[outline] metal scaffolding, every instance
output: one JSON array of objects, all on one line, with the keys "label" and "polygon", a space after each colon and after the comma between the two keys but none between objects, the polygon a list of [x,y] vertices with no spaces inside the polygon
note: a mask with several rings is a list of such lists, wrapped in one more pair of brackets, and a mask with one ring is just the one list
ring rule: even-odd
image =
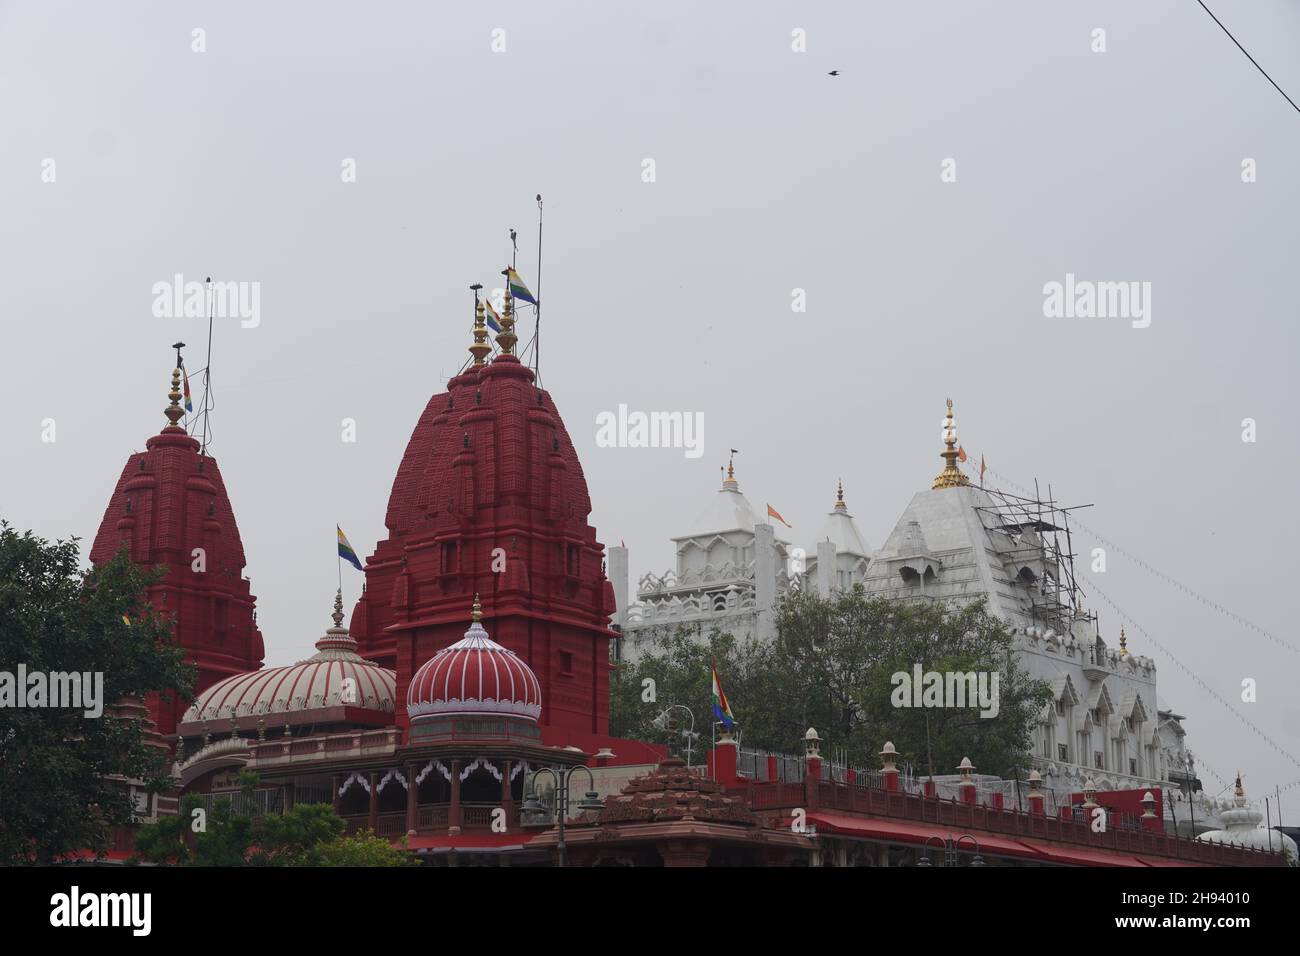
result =
[{"label": "metal scaffolding", "polygon": [[1020,570],[1011,580],[1026,589],[1034,623],[1067,633],[1075,620],[1095,620],[1095,615],[1082,609],[1084,593],[1075,572],[1069,519],[1071,512],[1093,505],[1062,506],[1055,499],[1050,485],[1044,498],[1035,479],[1034,497],[1025,497],[996,489],[984,488],[993,504],[976,507],[990,533],[1004,535],[1010,547],[1000,553],[1018,565]]}]

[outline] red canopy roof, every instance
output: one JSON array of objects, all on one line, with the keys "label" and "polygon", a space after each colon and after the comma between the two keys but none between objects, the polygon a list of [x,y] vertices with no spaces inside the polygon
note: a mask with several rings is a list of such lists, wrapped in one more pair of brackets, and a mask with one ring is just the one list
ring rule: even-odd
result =
[{"label": "red canopy roof", "polygon": [[[1054,845],[1034,840],[1021,841],[1002,836],[982,832],[974,835],[982,854],[1033,859],[1047,863],[1081,866],[1152,867],[1197,866],[1194,862],[1136,856],[1090,847]],[[824,831],[845,834],[869,839],[918,844],[934,839],[955,838],[960,835],[943,825],[883,818],[861,817],[832,813],[814,812],[807,817]]]},{"label": "red canopy roof", "polygon": [[[920,844],[934,838],[954,838],[959,835],[948,828],[932,824],[880,818],[869,818],[819,812],[808,815],[808,819],[825,830],[870,838]],[[1025,858],[1038,858],[1041,854],[1037,847],[1023,842],[990,834],[976,835],[981,853],[987,853]]]},{"label": "red canopy roof", "polygon": [[535,838],[536,833],[473,833],[456,836],[438,835],[419,836],[407,838],[407,847],[412,850],[496,850],[521,848]]}]

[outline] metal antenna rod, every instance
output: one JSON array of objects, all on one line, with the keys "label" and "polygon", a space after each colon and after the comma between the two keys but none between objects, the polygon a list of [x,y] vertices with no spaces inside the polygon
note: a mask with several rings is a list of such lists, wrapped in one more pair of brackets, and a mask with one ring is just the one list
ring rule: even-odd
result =
[{"label": "metal antenna rod", "polygon": [[538,256],[536,280],[537,286],[536,303],[534,304],[535,318],[534,351],[534,370],[540,385],[540,310],[541,288],[542,238],[542,210],[543,206],[542,197],[538,192],[536,199],[539,214],[538,225]]},{"label": "metal antenna rod", "polygon": [[206,455],[208,440],[208,415],[210,407],[210,377],[211,355],[215,298],[211,296],[211,287],[212,279],[208,275],[205,282],[205,291],[209,297],[209,330],[207,346],[207,355],[204,373],[204,393],[201,455]]}]

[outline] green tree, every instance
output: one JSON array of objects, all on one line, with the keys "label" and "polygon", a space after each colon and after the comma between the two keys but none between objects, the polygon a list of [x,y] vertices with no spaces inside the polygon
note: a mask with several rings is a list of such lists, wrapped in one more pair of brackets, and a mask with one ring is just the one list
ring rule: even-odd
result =
[{"label": "green tree", "polygon": [[242,812],[228,796],[214,799],[209,812],[201,796],[188,795],[182,800],[181,813],[141,827],[136,836],[136,851],[140,859],[158,864],[209,867],[279,867],[344,866],[391,867],[419,864],[405,849],[405,837],[399,848],[368,830],[344,836],[345,822],[329,804],[298,804],[284,813],[263,813],[255,809],[256,774],[245,772],[240,777]]},{"label": "green tree", "polygon": [[[1033,724],[1051,694],[1046,682],[1031,679],[1013,654],[1014,637],[1003,622],[989,613],[983,599],[958,608],[945,602],[868,598],[860,586],[828,597],[798,592],[783,601],[777,613],[777,639],[766,649],[758,667],[772,687],[767,699],[781,701],[765,716],[756,736],[771,741],[797,739],[801,730],[813,725],[829,745],[845,751],[854,765],[874,766],[883,741],[892,740],[904,759],[928,772],[951,773],[965,755],[983,772],[1013,777],[1027,762]],[[998,674],[998,708],[996,716],[985,718],[977,707],[899,707],[894,674],[913,675],[916,664],[924,671]],[[790,689],[779,697],[782,682]]]},{"label": "green tree", "polygon": [[[694,713],[696,731],[704,741],[709,739],[710,724],[713,720],[711,670],[716,666],[738,722],[750,713],[744,689],[749,676],[749,663],[753,656],[753,645],[740,646],[734,637],[715,628],[706,635],[698,635],[689,627],[679,626],[676,630],[663,635],[634,663],[619,664],[611,676],[610,735],[668,745],[674,753],[682,752],[681,731],[689,728],[690,720],[679,711],[672,711],[672,730],[656,727],[653,722],[669,705],[683,705]],[[694,751],[697,758],[702,755],[702,748],[697,744]]]},{"label": "green tree", "polygon": [[[107,851],[113,826],[128,824],[133,816],[129,795],[120,778],[145,780],[150,789],[164,789],[162,751],[147,745],[139,721],[116,717],[107,709],[125,697],[143,698],[149,693],[173,687],[188,696],[195,670],[183,663],[183,651],[172,642],[170,623],[139,602],[147,587],[161,576],[138,568],[124,553],[87,571],[80,568],[78,539],[50,542],[0,522],[0,670],[9,674],[8,693],[14,693],[20,663],[28,674],[52,672],[102,674],[102,717],[86,717],[83,709],[43,707],[27,709],[0,703],[0,864],[51,863],[83,850]],[[0,683],[0,702],[6,692]]]},{"label": "green tree", "polygon": [[401,849],[394,848],[388,840],[375,835],[373,831],[365,830],[348,837],[340,837],[321,845],[318,852],[318,865],[326,867],[384,867],[415,866],[420,863],[405,850],[406,844],[404,836]]},{"label": "green tree", "polygon": [[[659,638],[635,663],[620,664],[611,680],[611,734],[663,744],[669,736],[651,722],[670,703],[686,704],[694,711],[702,737],[711,719],[710,664],[716,662],[746,747],[799,754],[806,729],[815,727],[829,752],[843,753],[855,767],[875,767],[882,744],[891,739],[905,760],[927,772],[951,773],[965,755],[983,772],[1012,777],[1028,762],[1032,725],[1051,695],[1045,682],[1032,680],[1012,654],[1013,635],[980,601],[958,608],[945,603],[868,597],[860,586],[825,597],[812,593],[791,592],[778,607],[775,638],[770,644],[744,643],[717,629],[703,636],[685,625]],[[978,708],[896,708],[893,675],[900,672],[911,676],[916,663],[925,671],[998,672],[998,716],[981,718]],[[655,701],[644,701],[646,679],[654,680]]]}]

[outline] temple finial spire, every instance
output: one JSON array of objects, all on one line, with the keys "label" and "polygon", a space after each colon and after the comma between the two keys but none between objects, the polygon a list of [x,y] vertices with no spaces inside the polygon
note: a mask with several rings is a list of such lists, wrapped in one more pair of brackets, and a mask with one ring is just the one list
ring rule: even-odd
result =
[{"label": "temple finial spire", "polygon": [[471,617],[473,623],[477,623],[481,622],[482,616],[482,609],[479,598],[479,594],[476,592],[473,603]]},{"label": "temple finial spire", "polygon": [[942,435],[945,448],[939,455],[945,460],[945,466],[932,483],[932,490],[969,485],[969,478],[957,468],[956,461],[960,453],[957,447],[957,434],[953,413],[953,403],[950,397],[947,401],[947,412],[942,426],[943,430]]},{"label": "temple finial spire", "polygon": [[1120,655],[1122,659],[1128,655],[1127,647],[1126,634],[1123,626],[1121,627],[1120,642]]},{"label": "temple finial spire", "polygon": [[181,385],[182,372],[179,365],[173,369],[171,385],[168,395],[170,403],[164,410],[164,414],[169,423],[164,429],[179,428],[178,423],[185,413],[179,402],[182,398]]},{"label": "temple finial spire", "polygon": [[334,605],[334,610],[331,616],[334,622],[335,628],[341,628],[344,615],[341,587],[337,590]]},{"label": "temple finial spire", "polygon": [[477,367],[485,364],[485,358],[491,352],[491,347],[487,341],[487,330],[485,320],[485,307],[479,296],[479,292],[483,287],[480,283],[474,283],[470,288],[474,291],[475,303],[475,315],[473,327],[474,342],[467,348],[473,356],[473,365]]},{"label": "temple finial spire", "polygon": [[515,321],[514,310],[514,299],[510,287],[510,269],[506,268],[501,274],[507,278],[504,297],[503,313],[501,317],[502,331],[496,336],[496,340],[501,349],[502,355],[514,355],[513,350],[518,338],[514,330]]},{"label": "temple finial spire", "polygon": [[723,482],[723,490],[738,490],[738,482],[735,477],[734,466],[734,456],[738,450],[731,448],[728,464],[726,470],[726,477]]},{"label": "temple finial spire", "polygon": [[835,506],[835,510],[846,511],[847,507],[844,501],[843,492],[842,479],[837,479],[837,496]]}]

